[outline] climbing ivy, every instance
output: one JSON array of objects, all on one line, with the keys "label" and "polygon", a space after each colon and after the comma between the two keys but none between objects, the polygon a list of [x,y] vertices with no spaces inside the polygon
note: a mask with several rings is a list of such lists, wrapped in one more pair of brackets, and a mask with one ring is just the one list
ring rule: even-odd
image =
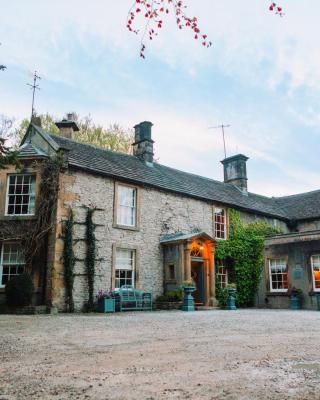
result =
[{"label": "climbing ivy", "polygon": [[73,228],[74,224],[73,213],[71,209],[70,210],[69,218],[65,222],[64,247],[63,257],[64,259],[65,276],[66,296],[66,301],[67,307],[69,312],[74,312],[73,290],[74,276],[74,272],[75,258],[73,248]]},{"label": "climbing ivy", "polygon": [[93,222],[93,214],[95,210],[88,208],[87,212],[86,221],[86,241],[87,247],[86,260],[86,264],[88,283],[88,311],[93,311],[94,307],[94,285],[95,269],[96,247],[96,240],[94,232],[95,228],[95,224]]},{"label": "climbing ivy", "polygon": [[[237,304],[241,307],[252,306],[254,301],[254,297],[257,291],[263,267],[263,260],[264,238],[268,235],[280,232],[264,222],[257,222],[246,224],[241,221],[239,212],[230,209],[229,214],[229,221],[230,225],[229,236],[227,240],[219,242],[216,251],[215,256],[217,260],[224,260],[228,268],[229,283],[236,283],[237,287]],[[220,304],[224,305],[226,301],[226,291],[217,286],[216,296]]]}]

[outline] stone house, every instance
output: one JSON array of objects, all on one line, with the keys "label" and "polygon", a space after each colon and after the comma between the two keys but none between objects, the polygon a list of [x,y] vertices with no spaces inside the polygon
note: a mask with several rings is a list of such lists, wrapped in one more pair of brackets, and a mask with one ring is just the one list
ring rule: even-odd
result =
[{"label": "stone house", "polygon": [[95,266],[94,291],[119,288],[123,285],[131,285],[150,291],[156,296],[173,289],[192,277],[197,282],[196,303],[214,306],[216,281],[223,287],[228,283],[228,270],[226,265],[215,263],[215,249],[218,242],[228,237],[228,214],[230,209],[238,210],[243,221],[248,222],[260,220],[280,229],[282,234],[266,239],[265,266],[256,303],[260,307],[288,307],[290,290],[294,285],[304,290],[306,308],[315,308],[314,294],[320,291],[320,191],[285,197],[271,198],[251,193],[247,190],[246,156],[239,154],[223,160],[224,183],[174,169],[153,161],[152,123],[145,121],[135,126],[135,140],[133,144],[133,155],[122,154],[79,143],[72,139],[78,127],[71,117],[58,123],[60,137],[50,134],[34,123],[30,125],[19,150],[19,157],[24,167],[20,172],[9,166],[0,172],[0,302],[4,302],[4,286],[10,278],[28,268],[20,239],[1,228],[5,224],[20,224],[23,235],[23,224],[37,220],[40,201],[39,190],[41,182],[40,164],[43,160],[59,156],[63,164],[58,176],[59,189],[54,208],[54,223],[47,235],[44,244],[32,260],[33,277],[36,289],[35,303],[48,305],[62,311],[66,309],[66,284],[63,258],[64,242],[64,224],[72,210],[74,218],[73,233],[73,250],[76,258],[74,270],[73,297],[76,310],[82,310],[88,299],[88,280],[85,261],[87,245],[85,225],[88,209],[93,210],[97,251]]}]

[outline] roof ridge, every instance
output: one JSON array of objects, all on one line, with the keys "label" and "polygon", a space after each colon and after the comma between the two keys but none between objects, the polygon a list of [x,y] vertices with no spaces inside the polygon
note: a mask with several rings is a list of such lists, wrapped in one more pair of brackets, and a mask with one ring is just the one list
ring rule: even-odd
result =
[{"label": "roof ridge", "polygon": [[317,190],[314,190],[306,192],[298,193],[290,195],[285,196],[273,197],[272,198],[276,200],[281,199],[279,200],[284,199],[295,197],[297,197],[310,194],[320,193],[320,189],[315,189]]}]

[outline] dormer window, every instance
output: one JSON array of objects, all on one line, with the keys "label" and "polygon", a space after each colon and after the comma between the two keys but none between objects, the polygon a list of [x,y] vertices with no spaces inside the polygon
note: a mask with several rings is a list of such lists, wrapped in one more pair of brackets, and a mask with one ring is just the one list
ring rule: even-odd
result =
[{"label": "dormer window", "polygon": [[21,216],[34,215],[35,213],[35,182],[36,180],[34,175],[20,174],[8,175],[7,191],[6,206],[6,215],[14,216],[17,215]]},{"label": "dormer window", "polygon": [[218,239],[226,239],[227,237],[227,227],[226,210],[223,208],[214,207],[214,230],[215,238]]}]

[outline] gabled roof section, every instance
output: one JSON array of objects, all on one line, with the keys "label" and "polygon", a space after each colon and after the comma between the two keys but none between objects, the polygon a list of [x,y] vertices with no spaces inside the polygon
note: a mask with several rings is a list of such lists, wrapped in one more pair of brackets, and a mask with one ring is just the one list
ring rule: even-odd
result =
[{"label": "gabled roof section", "polygon": [[39,156],[44,157],[48,156],[45,152],[38,148],[33,144],[30,142],[26,142],[21,146],[19,148],[18,153],[19,157],[27,158],[31,157],[35,157]]},{"label": "gabled roof section", "polygon": [[45,131],[40,127],[32,123],[31,122],[24,137],[21,142],[21,146],[28,142],[32,141],[32,136],[36,133],[40,135],[54,151],[58,151],[60,148],[59,144],[54,140],[52,139],[50,134]]},{"label": "gabled roof section", "polygon": [[170,244],[176,242],[180,242],[190,240],[197,238],[202,238],[207,240],[214,241],[214,239],[209,235],[205,232],[199,232],[183,233],[179,232],[179,233],[165,235],[160,239],[160,243],[163,244]]}]

